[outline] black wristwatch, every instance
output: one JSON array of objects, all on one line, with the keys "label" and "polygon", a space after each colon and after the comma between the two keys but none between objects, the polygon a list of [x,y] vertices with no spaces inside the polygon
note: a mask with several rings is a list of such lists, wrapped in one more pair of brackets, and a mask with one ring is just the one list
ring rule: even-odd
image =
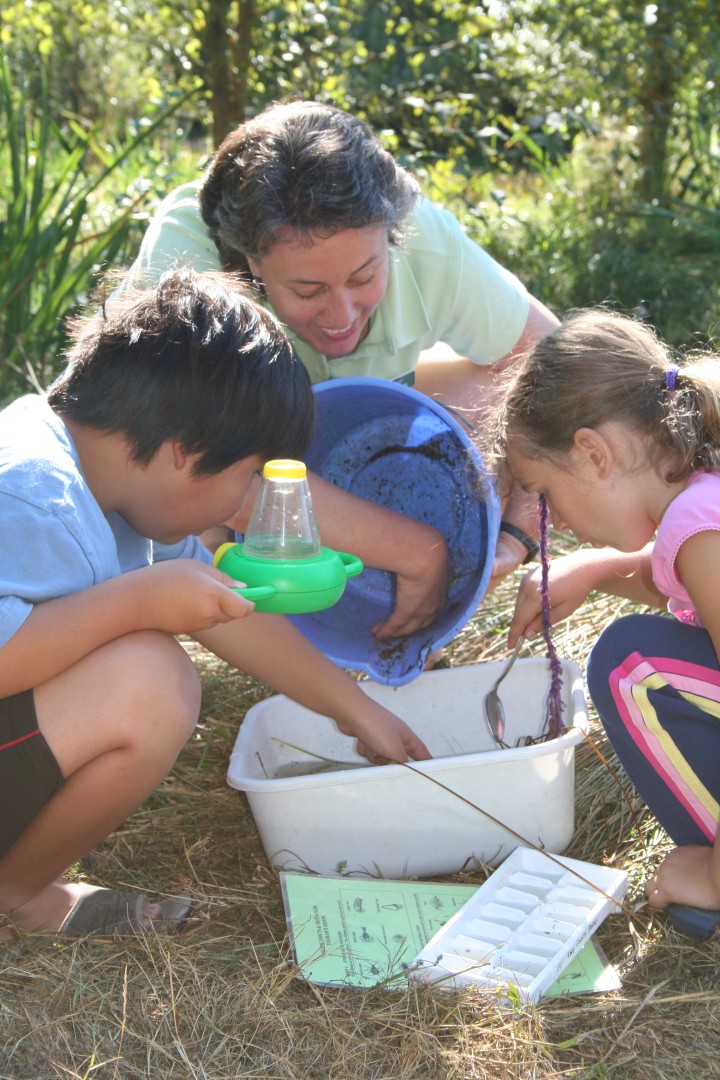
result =
[{"label": "black wristwatch", "polygon": [[518,526],[510,522],[502,520],[500,524],[500,531],[504,532],[518,540],[527,549],[527,554],[522,561],[522,566],[533,560],[538,556],[540,549],[538,541],[532,538]]}]

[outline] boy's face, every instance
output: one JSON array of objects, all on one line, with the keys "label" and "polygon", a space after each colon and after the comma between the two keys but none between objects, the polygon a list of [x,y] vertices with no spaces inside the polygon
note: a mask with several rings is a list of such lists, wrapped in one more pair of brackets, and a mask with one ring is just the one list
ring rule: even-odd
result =
[{"label": "boy's face", "polygon": [[240,460],[222,471],[211,475],[192,475],[192,468],[196,458],[184,455],[176,444],[168,442],[163,445],[149,465],[140,470],[139,484],[134,485],[132,502],[119,509],[128,522],[138,533],[158,542],[172,545],[190,535],[199,535],[207,529],[226,522],[236,514],[247,495],[257,472],[262,469],[263,459],[258,455]]}]

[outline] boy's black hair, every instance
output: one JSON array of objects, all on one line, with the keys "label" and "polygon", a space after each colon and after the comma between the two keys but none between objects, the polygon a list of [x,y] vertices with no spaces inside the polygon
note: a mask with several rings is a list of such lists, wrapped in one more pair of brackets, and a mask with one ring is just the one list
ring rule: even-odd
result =
[{"label": "boy's black hair", "polygon": [[185,454],[199,456],[193,470],[197,474],[214,474],[249,456],[303,458],[311,440],[314,426],[314,401],[307,373],[280,324],[248,295],[239,278],[225,273],[175,268],[164,273],[156,286],[113,298],[94,316],[77,320],[73,326],[68,368],[48,389],[48,403],[66,417],[98,430],[125,435],[135,460],[147,465],[164,441],[176,440]]}]

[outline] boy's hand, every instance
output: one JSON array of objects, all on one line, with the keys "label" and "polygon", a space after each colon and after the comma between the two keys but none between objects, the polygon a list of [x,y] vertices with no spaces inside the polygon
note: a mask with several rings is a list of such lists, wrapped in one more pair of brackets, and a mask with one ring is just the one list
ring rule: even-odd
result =
[{"label": "boy's hand", "polygon": [[174,634],[191,634],[252,614],[255,604],[232,590],[243,584],[213,567],[193,559],[177,559],[153,564],[125,576],[128,583],[132,579],[139,592],[139,602],[142,606],[145,617],[144,623],[147,628],[158,629]]},{"label": "boy's hand", "polygon": [[405,722],[387,710],[368,701],[376,715],[370,719],[365,715],[362,722],[354,725],[353,730],[346,729],[346,733],[355,735],[357,739],[357,751],[374,764],[384,764],[404,762],[411,758],[418,760],[430,759],[431,755],[424,743],[419,739]]},{"label": "boy's hand", "polygon": [[374,763],[405,762],[409,757],[421,760],[431,758],[429,750],[406,723],[363,691],[362,686],[320,652],[290,621],[280,615],[258,613],[252,623],[242,622],[217,627],[195,635],[198,641],[224,660],[314,712],[333,720],[342,733],[357,741],[358,751]]}]

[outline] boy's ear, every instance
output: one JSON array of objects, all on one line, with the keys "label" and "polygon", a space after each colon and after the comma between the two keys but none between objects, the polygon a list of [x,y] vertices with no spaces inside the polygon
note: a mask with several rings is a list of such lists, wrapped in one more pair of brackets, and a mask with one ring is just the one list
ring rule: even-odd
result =
[{"label": "boy's ear", "polygon": [[171,444],[173,461],[175,468],[180,471],[180,470],[184,469],[188,459],[188,455],[182,450],[180,443],[176,440],[172,440]]},{"label": "boy's ear", "polygon": [[577,461],[591,467],[595,472],[599,479],[604,479],[609,475],[613,462],[612,450],[608,442],[596,429],[588,428],[580,428],[575,432],[573,446]]}]

